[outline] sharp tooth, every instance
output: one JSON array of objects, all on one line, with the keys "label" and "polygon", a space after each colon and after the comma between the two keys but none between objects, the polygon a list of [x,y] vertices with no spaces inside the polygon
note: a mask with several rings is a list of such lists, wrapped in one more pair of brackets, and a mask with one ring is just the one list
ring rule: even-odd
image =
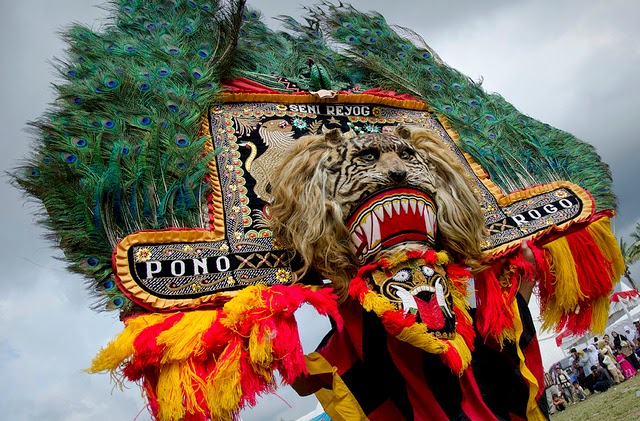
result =
[{"label": "sharp tooth", "polygon": [[402,200],[401,198],[402,206],[403,210],[405,214],[408,213],[408,207],[409,203],[408,199],[404,198]]},{"label": "sharp tooth", "polygon": [[410,199],[409,202],[411,209],[412,213],[416,214],[416,207],[417,203],[415,199]]},{"label": "sharp tooth", "polygon": [[371,226],[372,218],[370,214],[364,216],[361,224],[362,232],[364,237],[367,238],[368,243],[370,244],[370,240]]},{"label": "sharp tooth", "polygon": [[373,249],[379,244],[381,238],[380,229],[380,222],[376,216],[372,214],[371,216],[372,222],[371,227],[372,225],[371,237],[370,235],[369,244],[370,248]]},{"label": "sharp tooth", "polygon": [[436,299],[439,306],[444,308],[444,309],[449,317],[453,317],[447,305],[446,300],[444,296],[444,289],[442,285],[442,279],[438,278],[436,282],[435,287]]},{"label": "sharp tooth", "polygon": [[403,310],[407,313],[412,309],[417,309],[417,304],[414,297],[408,291],[403,288],[396,285],[392,285],[392,288],[396,288],[398,297],[402,299]]},{"label": "sharp tooth", "polygon": [[424,215],[425,207],[426,207],[424,203],[425,202],[419,201],[417,203],[417,207],[419,215],[422,216]]},{"label": "sharp tooth", "polygon": [[384,209],[385,208],[381,205],[377,205],[374,210],[375,214],[378,218],[379,221],[382,222],[385,220]]},{"label": "sharp tooth", "polygon": [[357,251],[361,244],[362,244],[362,240],[358,234],[357,233],[353,233],[351,237],[352,239],[352,243],[354,247],[354,251]]},{"label": "sharp tooth", "polygon": [[435,221],[436,219],[431,208],[428,208],[425,212],[425,219],[426,227],[427,231],[431,234],[435,234]]},{"label": "sharp tooth", "polygon": [[393,214],[393,207],[392,202],[385,202],[383,206],[387,217],[391,218]]},{"label": "sharp tooth", "polygon": [[398,200],[393,200],[393,208],[396,214],[399,215],[400,213],[400,201]]}]

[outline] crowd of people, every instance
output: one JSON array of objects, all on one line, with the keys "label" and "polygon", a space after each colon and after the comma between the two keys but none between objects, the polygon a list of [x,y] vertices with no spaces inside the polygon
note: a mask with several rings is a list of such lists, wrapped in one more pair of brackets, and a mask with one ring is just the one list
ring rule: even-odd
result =
[{"label": "crowd of people", "polygon": [[633,328],[624,325],[624,333],[612,331],[601,338],[593,338],[593,342],[583,349],[571,348],[570,352],[572,356],[571,365],[563,369],[559,364],[555,364],[545,376],[545,384],[550,407],[558,411],[564,411],[569,404],[573,404],[586,399],[588,395],[605,392],[611,387],[635,376],[640,369],[640,321],[635,321]]}]

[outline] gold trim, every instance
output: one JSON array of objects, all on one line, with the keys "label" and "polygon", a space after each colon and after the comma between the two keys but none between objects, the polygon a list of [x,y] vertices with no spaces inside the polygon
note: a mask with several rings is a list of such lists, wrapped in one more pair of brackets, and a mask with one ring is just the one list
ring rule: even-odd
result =
[{"label": "gold trim", "polygon": [[114,255],[116,273],[121,285],[129,295],[133,296],[136,300],[158,310],[164,310],[188,307],[192,308],[204,304],[213,304],[217,301],[228,299],[236,295],[239,291],[225,291],[213,293],[199,298],[179,299],[166,299],[157,297],[142,289],[132,276],[129,269],[128,249],[140,243],[161,244],[180,242],[211,242],[224,240],[224,238],[217,235],[213,231],[203,230],[166,230],[164,231],[142,231],[129,235],[117,244]]},{"label": "gold trim", "polygon": [[[216,157],[209,159],[208,165],[209,184],[211,189],[211,209],[207,209],[208,215],[210,211],[214,219],[209,223],[213,228],[212,232],[218,237],[224,238],[226,233],[223,198],[219,175],[217,169]],[[214,151],[209,121],[209,114],[207,111],[207,115],[203,116],[200,131],[207,139],[205,143],[205,153],[208,154]]]},{"label": "gold trim", "polygon": [[384,105],[392,107],[420,111],[432,111],[426,102],[414,100],[404,100],[367,94],[339,94],[335,97],[330,99],[323,99],[311,94],[289,94],[249,93],[225,93],[218,98],[221,102],[230,103],[254,102],[277,103],[291,104],[308,103],[318,103],[323,104],[340,103],[361,104]]}]

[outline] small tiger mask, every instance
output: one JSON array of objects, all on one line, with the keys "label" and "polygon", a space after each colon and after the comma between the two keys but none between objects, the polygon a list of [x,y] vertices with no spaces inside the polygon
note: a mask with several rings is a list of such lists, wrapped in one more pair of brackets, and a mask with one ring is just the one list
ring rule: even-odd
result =
[{"label": "small tiger mask", "polygon": [[[266,222],[280,243],[295,251],[304,263],[299,275],[312,268],[333,282],[337,294],[344,298],[350,281],[365,258],[372,255],[383,255],[402,244],[444,249],[457,261],[477,268],[482,257],[480,242],[485,234],[484,219],[479,203],[458,160],[440,141],[436,133],[412,126],[398,126],[393,133],[373,133],[347,138],[337,129],[323,135],[300,138],[271,175],[272,194],[271,217]],[[386,216],[386,221],[373,227],[367,222],[367,215],[372,216],[369,220],[378,221]],[[398,228],[396,214],[403,214],[402,223]],[[382,210],[381,203],[386,205],[386,213]],[[372,218],[376,211],[379,218]]]}]

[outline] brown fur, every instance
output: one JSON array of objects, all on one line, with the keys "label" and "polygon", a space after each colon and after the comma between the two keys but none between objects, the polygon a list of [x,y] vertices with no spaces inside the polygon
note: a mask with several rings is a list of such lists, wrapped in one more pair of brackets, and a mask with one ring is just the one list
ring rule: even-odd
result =
[{"label": "brown fur", "polygon": [[[438,232],[440,243],[455,261],[463,262],[473,269],[480,268],[482,257],[480,242],[486,233],[482,211],[465,173],[454,156],[441,143],[437,134],[420,128],[401,126],[392,134],[365,135],[345,140],[337,130],[320,136],[301,137],[271,175],[272,195],[271,217],[266,223],[279,241],[296,252],[304,264],[298,274],[302,276],[310,269],[316,270],[324,277],[332,281],[336,292],[342,299],[346,298],[350,280],[356,273],[358,266],[352,251],[350,235],[344,223],[348,213],[358,202],[361,196],[400,183],[396,178],[389,175],[394,171],[407,171],[406,180],[400,181],[435,193],[437,208]],[[374,144],[382,150],[379,161],[369,163],[367,171],[350,175],[348,171],[357,171],[358,155],[349,155],[352,149]],[[400,159],[406,147],[414,149],[417,155],[409,159]],[[350,188],[357,183],[359,188]]]}]

